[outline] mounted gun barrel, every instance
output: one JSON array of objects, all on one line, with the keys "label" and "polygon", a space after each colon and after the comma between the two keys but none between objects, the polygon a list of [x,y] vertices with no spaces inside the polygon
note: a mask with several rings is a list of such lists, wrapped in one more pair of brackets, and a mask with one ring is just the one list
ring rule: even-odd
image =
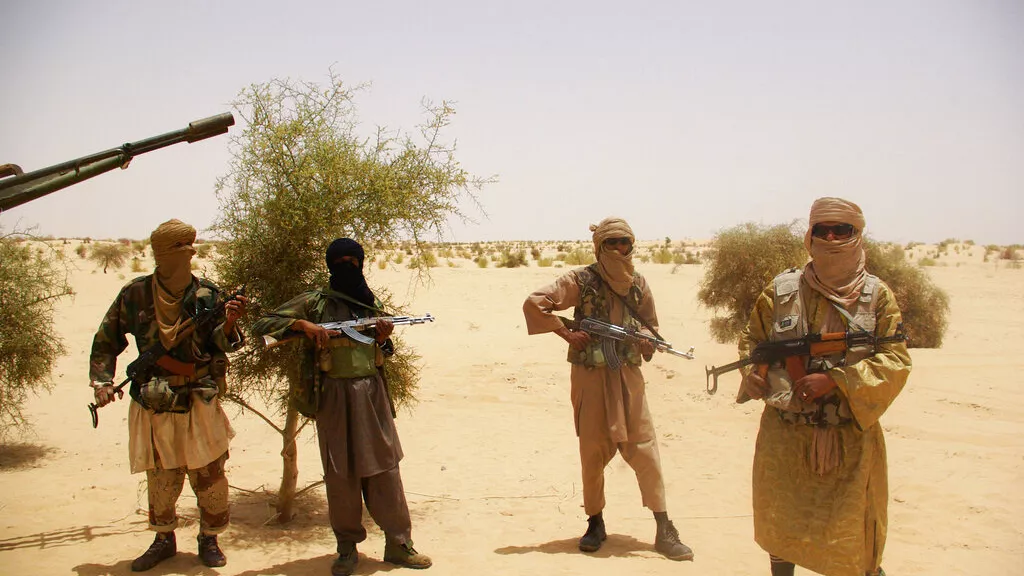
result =
[{"label": "mounted gun barrel", "polygon": [[191,122],[186,128],[130,143],[114,148],[26,173],[17,164],[7,164],[0,166],[0,212],[10,209],[116,168],[126,169],[134,156],[181,142],[195,142],[226,133],[234,123],[233,114],[228,112]]}]

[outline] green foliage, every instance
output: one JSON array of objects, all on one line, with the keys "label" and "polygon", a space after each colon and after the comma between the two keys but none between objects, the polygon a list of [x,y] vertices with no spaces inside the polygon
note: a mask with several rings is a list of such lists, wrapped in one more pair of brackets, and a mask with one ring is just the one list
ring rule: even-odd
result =
[{"label": "green foliage", "polygon": [[531,255],[534,260],[540,260],[541,256],[541,252],[539,248],[533,247],[530,252]]},{"label": "green foliage", "polygon": [[[455,110],[446,102],[437,107],[425,102],[426,122],[419,127],[419,139],[381,129],[369,140],[356,133],[355,93],[332,74],[326,86],[277,79],[244,89],[234,104],[245,130],[232,133],[233,155],[229,174],[216,183],[222,211],[212,230],[228,240],[223,256],[214,262],[219,280],[229,286],[248,284],[253,304],[247,318],[254,319],[305,290],[327,285],[327,272],[323,263],[324,250],[334,238],[346,236],[360,240],[370,258],[373,247],[394,244],[405,236],[407,250],[423,264],[427,247],[423,239],[430,232],[442,237],[450,216],[464,217],[457,202],[486,183],[461,169],[454,155],[454,147],[441,138]],[[255,391],[285,375],[292,358],[276,358],[258,350],[237,360],[232,369],[241,392]],[[394,381],[393,385],[414,387],[414,382]],[[426,275],[428,267],[419,265],[420,274]],[[283,395],[285,388],[277,387],[273,390]],[[394,260],[401,263],[401,251]]]},{"label": "green foliage", "polygon": [[936,266],[936,260],[929,257],[925,257],[918,260],[918,266],[923,267],[929,267]]},{"label": "green foliage", "polygon": [[501,256],[501,262],[497,265],[500,267],[511,268],[515,268],[528,265],[525,250],[515,250],[507,249]]},{"label": "green foliage", "polygon": [[[331,73],[327,85],[276,79],[244,89],[234,104],[242,129],[231,132],[232,157],[228,174],[218,180],[216,188],[222,209],[211,229],[227,241],[214,264],[217,280],[225,286],[247,285],[250,302],[249,313],[242,319],[243,329],[248,330],[255,319],[304,291],[328,285],[328,273],[324,264],[325,249],[337,237],[351,237],[363,244],[367,258],[401,242],[414,263],[425,264],[428,235],[444,236],[450,217],[466,218],[459,205],[466,198],[475,202],[474,192],[491,180],[478,179],[461,168],[455,157],[455,146],[442,138],[455,111],[446,101],[437,106],[424,102],[425,121],[413,136],[380,128],[371,139],[359,133],[353,91]],[[240,405],[255,396],[280,409],[285,417],[283,454],[285,471],[277,507],[282,520],[289,520],[295,477],[294,442],[297,414],[286,402],[289,386],[297,381],[298,345],[269,349],[253,346],[233,359],[231,382]],[[412,399],[416,386],[415,351],[402,345],[388,361],[389,387],[399,404]],[[371,286],[388,311],[400,311],[385,288]],[[429,266],[417,266],[419,279],[429,278]]]},{"label": "green foliage", "polygon": [[551,267],[553,264],[553,258],[547,257],[542,257],[537,260],[538,264],[538,267]]},{"label": "green foliage", "polygon": [[898,246],[878,243],[865,239],[866,268],[868,272],[877,276],[891,288],[901,311],[905,330],[908,337],[908,346],[916,348],[936,348],[941,346],[948,325],[949,301],[948,295],[934,284],[926,274],[907,260],[902,249]]},{"label": "green foliage", "polygon": [[651,261],[658,264],[668,264],[673,262],[673,254],[668,246],[664,246],[652,252]]},{"label": "green foliage", "polygon": [[476,264],[481,268],[487,268],[489,263],[489,259],[485,256],[481,255],[475,259]]},{"label": "green foliage", "polygon": [[432,250],[425,250],[413,257],[410,261],[409,268],[416,269],[423,267],[428,268],[438,267],[438,259]]},{"label": "green foliage", "polygon": [[103,273],[107,273],[108,267],[120,268],[126,263],[130,250],[130,246],[119,243],[98,243],[93,245],[90,256],[90,259],[95,261],[103,266]]},{"label": "green foliage", "polygon": [[568,252],[564,260],[567,265],[576,266],[584,266],[596,262],[596,257],[593,252],[592,248],[580,247],[575,247]]},{"label": "green foliage", "polygon": [[793,232],[792,226],[778,225],[769,227],[753,223],[746,223],[719,232],[711,242],[711,246],[705,254],[707,264],[698,294],[698,301],[714,311],[723,310],[725,315],[711,319],[709,329],[713,338],[722,343],[735,341],[747,324],[757,298],[771,279],[786,269],[804,265],[808,259],[802,238]]},{"label": "green foliage", "polygon": [[19,244],[13,234],[0,236],[0,318],[4,319],[0,331],[0,440],[6,440],[27,423],[23,413],[23,408],[29,394],[51,389],[53,384],[51,374],[59,358],[67,352],[54,324],[55,304],[60,298],[73,293],[67,281],[67,271],[56,263],[56,257],[48,254],[41,255],[26,244]]},{"label": "green foliage", "polygon": [[87,247],[83,244],[79,244],[75,249],[75,253],[81,258],[87,258]]}]

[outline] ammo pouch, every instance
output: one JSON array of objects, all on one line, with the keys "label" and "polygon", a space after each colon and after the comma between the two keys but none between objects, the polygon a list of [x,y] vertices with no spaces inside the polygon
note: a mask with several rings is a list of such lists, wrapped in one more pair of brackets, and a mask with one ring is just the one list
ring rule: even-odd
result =
[{"label": "ammo pouch", "polygon": [[147,382],[139,384],[138,397],[133,397],[145,408],[152,410],[157,413],[167,412],[178,413],[188,413],[191,408],[191,390],[188,385],[173,387],[171,377],[154,377]]},{"label": "ammo pouch", "polygon": [[[215,398],[222,395],[222,385],[225,381],[224,376],[214,376],[218,358],[215,357],[208,370],[202,367],[197,375],[198,379],[193,380],[186,376],[176,375],[154,376],[145,382],[133,381],[130,390],[130,396],[144,407],[157,413],[169,412],[174,413],[186,413],[190,411],[195,396],[208,405]],[[226,372],[226,356],[220,364]]]}]

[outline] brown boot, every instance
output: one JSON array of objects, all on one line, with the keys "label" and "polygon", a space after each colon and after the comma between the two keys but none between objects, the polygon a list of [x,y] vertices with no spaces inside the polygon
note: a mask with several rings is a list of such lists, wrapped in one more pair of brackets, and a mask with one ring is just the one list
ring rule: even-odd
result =
[{"label": "brown boot", "polygon": [[226,565],[226,558],[218,545],[216,535],[204,535],[200,533],[197,537],[199,558],[204,565],[210,567],[221,567]]},{"label": "brown boot", "polygon": [[660,517],[656,514],[657,528],[655,542],[655,550],[670,559],[679,561],[686,560],[693,560],[694,555],[692,550],[687,546],[681,542],[678,532],[671,521],[666,516]]},{"label": "brown boot", "polygon": [[417,569],[424,569],[429,568],[432,564],[432,560],[427,556],[418,552],[414,549],[411,541],[399,544],[387,541],[385,546],[384,561],[403,567]]},{"label": "brown boot", "polygon": [[331,572],[332,576],[349,576],[353,573],[358,562],[358,553],[354,542],[347,541],[338,543],[338,548],[339,557],[333,563],[331,567]]},{"label": "brown boot", "polygon": [[136,572],[146,571],[154,567],[164,560],[173,557],[176,553],[176,542],[175,533],[173,531],[164,533],[157,533],[153,542],[146,551],[132,562],[131,569]]}]

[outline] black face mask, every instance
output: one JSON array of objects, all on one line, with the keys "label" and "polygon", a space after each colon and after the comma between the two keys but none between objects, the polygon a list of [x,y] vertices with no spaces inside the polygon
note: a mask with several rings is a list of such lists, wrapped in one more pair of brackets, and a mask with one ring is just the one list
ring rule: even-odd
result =
[{"label": "black face mask", "polygon": [[367,285],[361,270],[355,263],[340,261],[329,265],[330,275],[330,285],[332,290],[342,293],[367,306],[374,306],[374,295]]}]

